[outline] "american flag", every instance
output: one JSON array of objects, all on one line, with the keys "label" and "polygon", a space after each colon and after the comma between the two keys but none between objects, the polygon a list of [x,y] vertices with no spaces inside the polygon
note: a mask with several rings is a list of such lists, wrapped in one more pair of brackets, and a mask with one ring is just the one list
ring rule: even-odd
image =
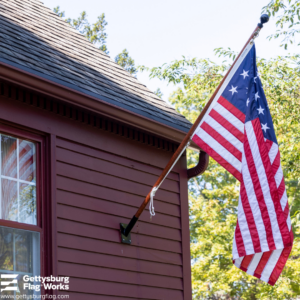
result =
[{"label": "american flag", "polygon": [[238,205],[238,215],[233,244],[233,264],[242,270],[272,285],[276,283],[285,265],[292,248],[293,238],[289,209],[283,174],[280,162],[280,155],[270,112],[258,73],[256,63],[255,47],[253,42],[248,44],[242,54],[237,61],[219,90],[202,120],[194,133],[192,140],[197,144],[236,178],[240,181],[240,193]]}]

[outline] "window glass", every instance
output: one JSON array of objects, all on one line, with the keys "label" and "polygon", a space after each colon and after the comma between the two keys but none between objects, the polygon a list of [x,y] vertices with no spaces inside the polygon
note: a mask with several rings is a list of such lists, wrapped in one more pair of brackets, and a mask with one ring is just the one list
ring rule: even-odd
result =
[{"label": "window glass", "polygon": [[17,140],[16,138],[4,135],[1,135],[1,150],[2,170],[2,175],[14,178],[17,178]]},{"label": "window glass", "polygon": [[37,225],[36,192],[36,147],[34,143],[2,134],[0,139],[1,147],[1,190],[0,197],[1,195],[0,215],[1,219],[9,220],[23,223]]},{"label": "window glass", "polygon": [[36,182],[36,170],[35,151],[35,144],[32,143],[25,140],[23,140],[19,139],[19,175],[20,179],[25,181],[32,182]]},{"label": "window glass", "polygon": [[[38,232],[9,228],[0,226],[0,274],[13,274],[17,275],[17,284],[12,284],[13,287],[17,287],[16,291],[4,291],[0,292],[0,295],[37,295],[40,293],[28,289],[24,290],[23,285],[23,276],[28,275],[32,277],[40,275],[40,236]],[[1,280],[6,281],[3,278]],[[38,284],[37,282],[32,284]]]}]

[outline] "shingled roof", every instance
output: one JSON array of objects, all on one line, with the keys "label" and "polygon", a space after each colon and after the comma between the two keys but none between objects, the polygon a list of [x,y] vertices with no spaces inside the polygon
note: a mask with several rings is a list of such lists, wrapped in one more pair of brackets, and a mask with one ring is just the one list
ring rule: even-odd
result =
[{"label": "shingled roof", "polygon": [[0,61],[63,85],[119,107],[177,129],[187,132],[191,125],[183,116],[176,112],[174,108],[158,97],[128,72],[123,69],[107,55],[98,49],[83,36],[49,9],[38,0],[0,0]]}]

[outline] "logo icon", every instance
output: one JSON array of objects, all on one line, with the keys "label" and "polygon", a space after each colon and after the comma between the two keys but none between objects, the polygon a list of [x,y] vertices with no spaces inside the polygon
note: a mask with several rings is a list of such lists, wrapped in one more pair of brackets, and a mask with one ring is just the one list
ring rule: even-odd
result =
[{"label": "logo icon", "polygon": [[[17,291],[17,285],[15,286],[8,286],[10,285],[14,285],[18,282],[16,278],[18,277],[18,274],[1,274],[1,279],[12,279],[9,281],[5,281],[1,280],[1,292],[4,291]],[[2,286],[6,286],[6,287],[2,289]]]}]

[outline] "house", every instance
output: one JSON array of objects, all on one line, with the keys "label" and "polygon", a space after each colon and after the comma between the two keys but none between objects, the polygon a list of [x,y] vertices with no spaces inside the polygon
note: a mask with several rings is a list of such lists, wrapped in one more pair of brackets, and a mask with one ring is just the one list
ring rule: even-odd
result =
[{"label": "house", "polygon": [[[18,285],[11,284],[12,290],[2,289],[2,295],[37,294],[41,292],[24,284],[27,278],[36,276],[69,278],[66,289],[48,290],[42,285],[41,294],[67,295],[74,300],[115,299],[191,299],[191,278],[186,156],[181,158],[161,187],[155,198],[156,216],[150,220],[148,211],[144,212],[132,232],[132,242],[129,246],[120,242],[119,224],[129,222],[192,124],[88,41],[38,0],[0,0],[0,126],[1,168],[0,243],[0,265],[1,281],[6,275],[17,276]],[[35,280],[32,285],[40,285]]]}]

